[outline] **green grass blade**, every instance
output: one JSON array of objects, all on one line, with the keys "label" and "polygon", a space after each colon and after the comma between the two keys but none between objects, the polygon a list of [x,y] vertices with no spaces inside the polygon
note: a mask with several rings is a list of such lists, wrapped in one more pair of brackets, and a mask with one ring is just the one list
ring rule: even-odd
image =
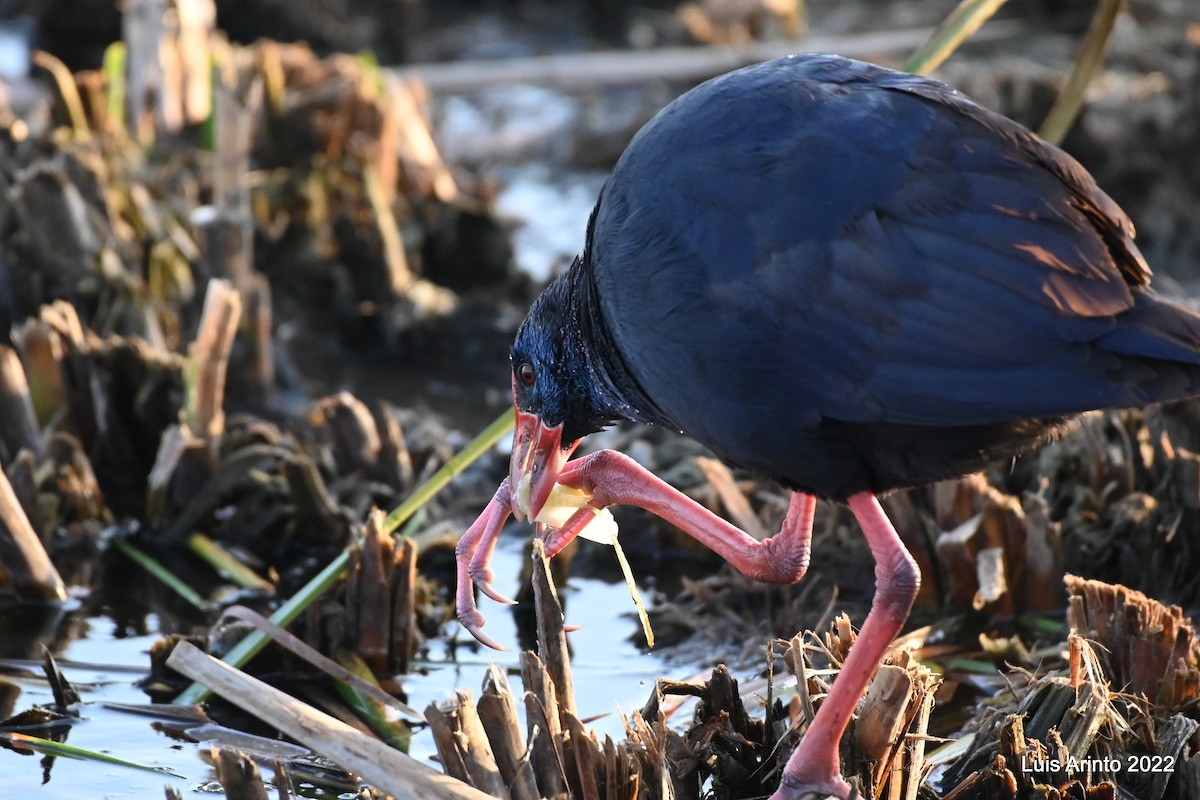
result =
[{"label": "green grass blade", "polygon": [[269,592],[274,590],[273,585],[234,557],[218,543],[202,533],[195,533],[188,538],[189,549],[224,578],[243,588]]},{"label": "green grass blade", "polygon": [[1116,20],[1124,5],[1124,0],[1102,0],[1092,21],[1068,81],[1060,93],[1042,125],[1039,134],[1045,140],[1055,144],[1061,143],[1073,124],[1083,105],[1086,88],[1099,69],[1109,44]]},{"label": "green grass blade", "polygon": [[[315,601],[321,597],[340,580],[349,563],[349,553],[344,551],[298,592],[275,611],[269,619],[278,626],[285,627],[293,621]],[[269,637],[257,630],[248,635],[226,653],[222,660],[231,665],[240,668],[255,655],[270,641]],[[172,702],[181,705],[202,703],[211,693],[206,687],[193,683]]]},{"label": "green grass blade", "polygon": [[[374,699],[366,695],[350,684],[340,680],[335,682],[335,690],[357,715],[379,736],[391,746],[405,753],[409,753],[411,740],[411,728],[405,721],[396,719],[394,710]],[[353,672],[361,679],[379,688],[371,669],[358,652],[344,651],[335,655],[338,664]]]},{"label": "green grass blade", "polygon": [[965,40],[971,36],[1004,5],[1005,0],[961,0],[961,2],[931,35],[929,39],[904,65],[901,69],[915,74],[924,75],[930,73],[944,62]]},{"label": "green grass blade", "polygon": [[1018,620],[1020,624],[1038,633],[1053,636],[1060,636],[1065,639],[1068,627],[1062,619],[1049,618],[1041,614],[1027,613],[1019,616]]},{"label": "green grass blade", "polygon": [[125,130],[126,85],[126,50],[123,42],[114,42],[107,47],[103,55],[102,70],[106,80],[106,118],[110,131],[119,132]]},{"label": "green grass blade", "polygon": [[383,97],[386,88],[385,83],[385,74],[378,58],[374,52],[369,50],[364,50],[357,53],[354,58],[375,98]]},{"label": "green grass blade", "polygon": [[510,408],[489,425],[441,468],[424,484],[416,489],[403,503],[389,514],[384,523],[385,530],[389,532],[395,531],[457,475],[495,445],[506,434],[511,430],[515,422],[515,411]]},{"label": "green grass blade", "polygon": [[[516,414],[510,408],[488,426],[413,493],[395,510],[389,515],[385,523],[386,530],[393,531],[409,519],[440,490],[504,436],[514,424]],[[344,551],[295,595],[283,604],[269,618],[271,622],[284,628],[297,618],[304,610],[339,581],[350,562],[349,551]],[[271,640],[263,633],[254,631],[227,652],[222,660],[235,667],[241,667]],[[194,683],[172,701],[180,705],[202,703],[211,693],[206,687]]]},{"label": "green grass blade", "polygon": [[185,775],[180,775],[166,768],[146,765],[118,758],[107,754],[70,745],[39,737],[14,732],[0,735],[11,744],[19,748],[27,748],[46,755],[59,756],[76,759],[101,762],[186,779]]},{"label": "green grass blade", "polygon": [[206,610],[206,602],[199,594],[156,560],[124,539],[117,538],[113,540],[116,547],[124,554],[194,607],[201,610]]}]

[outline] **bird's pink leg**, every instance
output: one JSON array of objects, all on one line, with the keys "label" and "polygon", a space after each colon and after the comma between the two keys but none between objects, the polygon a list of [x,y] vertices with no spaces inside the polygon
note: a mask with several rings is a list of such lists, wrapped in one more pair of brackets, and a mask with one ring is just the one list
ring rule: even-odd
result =
[{"label": "bird's pink leg", "polygon": [[[557,482],[587,491],[592,495],[591,506],[601,508],[616,504],[634,505],[643,508],[673,524],[715,552],[748,577],[761,582],[789,584],[801,579],[808,568],[815,498],[799,492],[793,495],[787,516],[779,534],[763,541],[757,540],[664,482],[627,456],[612,450],[603,450],[565,464]],[[591,521],[592,513],[585,508],[572,516],[563,527],[548,536],[545,545],[548,556],[557,553]]]},{"label": "bird's pink leg", "polygon": [[[863,530],[876,562],[876,592],[872,607],[856,641],[807,732],[785,766],[779,788],[771,800],[792,800],[828,796],[849,797],[853,790],[840,774],[839,750],[841,737],[882,657],[904,624],[919,589],[919,571],[873,494],[864,492],[850,497],[848,502]],[[676,490],[626,456],[614,451],[602,451],[564,465],[557,482],[588,491],[594,509],[616,504],[637,505],[667,520],[719,554],[747,576],[763,582],[792,583],[803,577],[808,567],[815,498],[795,492],[780,534],[760,542]],[[502,650],[481,633],[483,618],[474,605],[472,578],[487,592],[490,579],[487,562],[499,531],[511,510],[511,493],[506,480],[479,519],[463,536],[456,551],[459,569],[457,597],[459,620],[480,642]],[[548,534],[545,549],[550,556],[560,551],[595,517],[590,509],[581,509],[561,528]]]},{"label": "bird's pink leg", "polygon": [[[919,588],[920,572],[873,494],[866,492],[851,496],[847,502],[863,530],[876,562],[876,592],[872,607],[856,641],[802,741],[785,766],[780,787],[771,800],[800,800],[807,797],[850,796],[852,789],[840,774],[839,743],[864,691],[885,652],[907,618]],[[800,579],[808,567],[814,498],[796,492],[780,534],[760,542],[683,495],[627,457],[613,451],[602,451],[566,464],[559,477],[559,482],[589,491],[595,508],[619,503],[640,506],[677,526],[722,556],[750,578],[767,582],[790,583]],[[547,540],[547,552],[557,552],[592,519],[586,509],[577,513]]]},{"label": "bird's pink leg", "polygon": [[873,494],[865,492],[850,497],[847,502],[863,530],[876,563],[876,591],[872,606],[855,642],[807,732],[785,766],[779,789],[770,800],[791,800],[828,794],[847,797],[851,789],[840,775],[839,746],[842,735],[864,691],[887,649],[899,632],[910,611],[919,589],[920,575],[916,562],[908,552]]},{"label": "bird's pink leg", "polygon": [[483,644],[497,650],[507,650],[482,633],[481,629],[485,623],[484,617],[475,604],[473,584],[478,584],[483,592],[498,602],[507,603],[514,602],[498,594],[490,585],[493,577],[488,565],[501,529],[511,512],[512,496],[507,477],[499,486],[493,498],[480,516],[462,536],[455,549],[457,569],[456,590],[456,610],[459,621],[475,638]]}]

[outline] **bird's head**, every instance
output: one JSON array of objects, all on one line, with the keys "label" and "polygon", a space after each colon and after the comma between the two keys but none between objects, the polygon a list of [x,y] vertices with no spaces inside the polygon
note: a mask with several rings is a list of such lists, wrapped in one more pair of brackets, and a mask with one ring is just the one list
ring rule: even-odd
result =
[{"label": "bird's head", "polygon": [[510,466],[510,484],[513,494],[513,512],[518,519],[537,516],[554,486],[561,471],[582,437],[601,428],[613,419],[599,399],[588,363],[585,337],[579,325],[578,308],[572,296],[573,274],[569,272],[556,279],[535,301],[518,332],[511,352],[512,382],[516,421]]}]

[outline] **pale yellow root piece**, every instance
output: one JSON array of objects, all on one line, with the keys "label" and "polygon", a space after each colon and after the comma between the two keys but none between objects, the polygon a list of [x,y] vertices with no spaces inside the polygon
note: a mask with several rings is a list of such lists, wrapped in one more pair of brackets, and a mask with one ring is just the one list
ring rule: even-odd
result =
[{"label": "pale yellow root piece", "polygon": [[[624,554],[618,539],[619,527],[610,511],[605,509],[591,509],[594,518],[582,529],[579,535],[592,541],[613,546],[644,631],[648,646],[652,648],[654,641],[653,631],[640,594],[636,586],[629,563]],[[546,502],[534,521],[559,529],[580,509],[587,508],[592,498],[591,494],[583,490],[555,483]],[[528,509],[529,483],[523,479],[518,489],[519,504],[523,499],[524,507]]]}]

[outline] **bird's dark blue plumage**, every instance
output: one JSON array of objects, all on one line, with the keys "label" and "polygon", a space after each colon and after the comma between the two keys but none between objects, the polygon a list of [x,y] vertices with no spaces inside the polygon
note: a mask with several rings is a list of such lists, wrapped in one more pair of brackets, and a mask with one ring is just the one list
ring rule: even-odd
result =
[{"label": "bird's dark blue plumage", "polygon": [[[601,193],[581,257],[534,302],[511,352],[516,423],[509,476],[457,545],[459,620],[486,644],[473,586],[497,599],[487,562],[508,514],[539,518],[560,485],[570,489],[569,518],[543,535],[547,555],[557,553],[611,504],[635,504],[671,522],[756,580],[795,583],[807,571],[816,495],[845,501],[861,526],[876,563],[877,592],[854,646],[781,775],[773,800],[859,795],[840,774],[840,741],[875,668],[906,620],[920,585],[919,569],[877,500],[880,492],[968,473],[1050,439],[1077,413],[1200,395],[1200,317],[1153,294],[1129,219],[1067,154],[934,81],[832,56],[797,56],[760,64],[710,81],[670,104],[633,139]],[[578,439],[620,417],[684,431],[726,459],[795,488],[779,534],[755,540],[618,453],[604,449],[570,461]]]},{"label": "bird's dark blue plumage", "polygon": [[1200,318],[1149,291],[1149,270],[1132,242],[1132,223],[1072,158],[935,81],[832,56],[794,56],[743,69],[704,84],[668,106],[635,137],[608,180],[592,218],[586,252],[533,308],[514,345],[514,362],[538,354],[538,390],[550,398],[546,418],[566,422],[565,442],[622,416],[685,431],[727,460],[818,495],[842,499],[861,491],[879,492],[967,473],[1044,441],[1071,415],[1091,409],[1137,405],[1200,394]]}]

